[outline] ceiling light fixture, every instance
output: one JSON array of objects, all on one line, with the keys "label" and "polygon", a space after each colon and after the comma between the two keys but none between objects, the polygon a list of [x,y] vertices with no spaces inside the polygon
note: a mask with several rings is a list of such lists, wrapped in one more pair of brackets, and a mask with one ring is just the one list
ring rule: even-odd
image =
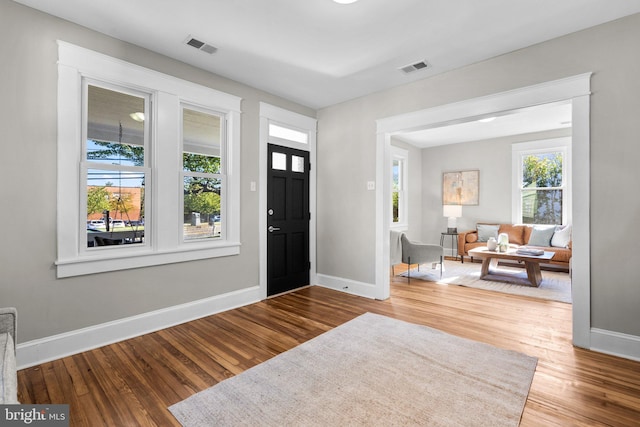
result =
[{"label": "ceiling light fixture", "polygon": [[138,122],[144,122],[145,118],[145,116],[143,112],[135,112],[130,114],[130,117],[134,120]]},{"label": "ceiling light fixture", "polygon": [[486,123],[494,121],[497,118],[495,117],[487,117],[489,118],[479,119],[478,122]]},{"label": "ceiling light fixture", "polygon": [[335,2],[339,4],[349,4],[354,3],[359,0],[332,0]]}]

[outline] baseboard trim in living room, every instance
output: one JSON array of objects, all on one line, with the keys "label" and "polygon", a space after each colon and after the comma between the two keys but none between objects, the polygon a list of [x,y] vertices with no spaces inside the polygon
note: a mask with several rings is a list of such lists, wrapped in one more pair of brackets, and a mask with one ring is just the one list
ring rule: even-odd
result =
[{"label": "baseboard trim in living room", "polygon": [[640,337],[596,328],[591,328],[591,350],[633,360],[640,361]]},{"label": "baseboard trim in living room", "polygon": [[373,284],[362,282],[352,280],[328,275],[318,274],[317,277],[317,286],[320,286],[339,291],[355,295],[373,299],[376,299],[376,286]]},{"label": "baseboard trim in living room", "polygon": [[261,300],[259,286],[248,288],[154,311],[72,331],[19,344],[16,349],[18,369],[22,369],[110,344],[218,313],[257,302]]}]

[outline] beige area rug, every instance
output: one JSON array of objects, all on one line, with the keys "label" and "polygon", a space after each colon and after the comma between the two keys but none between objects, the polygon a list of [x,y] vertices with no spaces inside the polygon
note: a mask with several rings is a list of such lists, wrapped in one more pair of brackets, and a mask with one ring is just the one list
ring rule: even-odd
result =
[{"label": "beige area rug", "polygon": [[[410,276],[412,281],[415,279],[436,282],[440,284],[457,285],[501,292],[569,303],[572,303],[571,288],[571,280],[569,274],[565,272],[548,271],[542,270],[543,281],[539,287],[534,287],[480,279],[481,264],[468,262],[462,263],[458,261],[445,260],[445,268],[441,279],[439,268],[432,269],[430,265],[420,265],[420,271],[415,268],[411,269]],[[523,268],[504,266],[500,265],[498,269],[517,272],[524,272]],[[399,275],[406,277],[406,272]]]},{"label": "beige area rug", "polygon": [[493,426],[518,426],[538,360],[517,352],[504,350],[485,344],[453,336],[437,330],[369,313],[359,317],[170,407],[172,413],[183,426],[353,426],[366,425]]}]

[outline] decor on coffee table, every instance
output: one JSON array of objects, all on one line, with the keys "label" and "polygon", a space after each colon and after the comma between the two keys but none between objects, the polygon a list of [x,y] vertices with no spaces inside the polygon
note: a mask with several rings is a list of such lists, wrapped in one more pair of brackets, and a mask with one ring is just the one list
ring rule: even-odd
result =
[{"label": "decor on coffee table", "polygon": [[497,241],[494,237],[490,237],[487,241],[487,248],[492,251],[498,250],[497,249]]},{"label": "decor on coffee table", "polygon": [[509,235],[506,233],[500,233],[498,236],[498,241],[497,243],[498,247],[498,251],[502,253],[506,253],[509,248]]},{"label": "decor on coffee table", "polygon": [[[480,279],[502,281],[538,287],[542,281],[542,276],[540,268],[540,263],[549,261],[554,256],[553,252],[544,252],[540,255],[531,255],[519,253],[518,249],[511,249],[506,252],[501,252],[491,251],[484,247],[478,247],[469,251],[469,256],[476,257],[483,259]],[[525,263],[526,278],[521,274],[512,271],[508,272],[497,269],[498,261],[501,259]]]}]

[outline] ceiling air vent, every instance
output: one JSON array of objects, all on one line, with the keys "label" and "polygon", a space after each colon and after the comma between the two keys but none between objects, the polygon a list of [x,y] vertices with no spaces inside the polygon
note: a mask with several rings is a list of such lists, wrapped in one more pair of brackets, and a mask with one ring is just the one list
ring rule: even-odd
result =
[{"label": "ceiling air vent", "polygon": [[204,52],[211,54],[215,53],[218,49],[214,46],[201,41],[191,36],[189,36],[185,41],[186,44]]},{"label": "ceiling air vent", "polygon": [[398,69],[407,74],[409,73],[423,69],[425,69],[429,67],[428,63],[425,61],[422,61],[401,67]]}]

